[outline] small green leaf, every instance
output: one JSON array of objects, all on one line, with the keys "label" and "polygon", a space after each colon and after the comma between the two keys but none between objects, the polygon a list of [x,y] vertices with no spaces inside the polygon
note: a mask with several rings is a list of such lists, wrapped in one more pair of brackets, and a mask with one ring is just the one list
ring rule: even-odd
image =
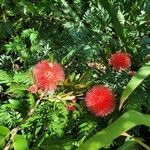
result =
[{"label": "small green leaf", "polygon": [[72,73],[69,78],[72,83],[73,79],[74,81],[75,79],[76,74],[74,73]]},{"label": "small green leaf", "polygon": [[77,50],[75,49],[74,49],[70,51],[67,55],[63,57],[61,64],[65,65],[69,62],[70,62],[73,57],[75,54]]},{"label": "small green leaf", "polygon": [[38,37],[38,32],[33,32],[32,34],[31,32],[30,39],[33,44],[34,43]]},{"label": "small green leaf", "polygon": [[11,103],[11,108],[17,109],[19,107],[20,103],[18,100],[9,99],[10,105]]},{"label": "small green leaf", "polygon": [[6,142],[4,137],[0,135],[0,149],[3,149],[4,145],[5,147]]},{"label": "small green leaf", "polygon": [[21,93],[27,90],[26,86],[23,84],[13,84],[7,89],[6,93],[10,93],[17,94]]},{"label": "small green leaf", "polygon": [[10,83],[12,80],[11,76],[5,71],[1,70],[0,71],[0,84],[5,83]]},{"label": "small green leaf", "polygon": [[30,105],[30,108],[33,108],[35,105],[35,99],[33,95],[29,93],[28,95],[28,99],[27,100]]},{"label": "small green leaf", "polygon": [[94,69],[89,69],[91,70],[88,70],[82,75],[80,79],[80,83],[87,83],[88,82],[91,77],[92,79],[93,72],[94,74]]},{"label": "small green leaf", "polygon": [[29,150],[28,144],[24,136],[20,135],[15,135],[14,140],[13,138],[13,142],[14,150]]},{"label": "small green leaf", "polygon": [[137,75],[133,76],[131,80],[130,80],[122,94],[120,102],[120,106],[119,108],[121,109],[123,105],[123,104],[135,89],[141,84],[144,79],[150,75],[150,62],[148,63],[147,63],[141,68],[140,69],[136,74]]},{"label": "small green leaf", "polygon": [[9,137],[10,131],[7,127],[1,126],[0,127],[0,149],[2,149],[5,145],[7,138]]},{"label": "small green leaf", "polygon": [[33,81],[32,74],[31,74],[28,72],[18,72],[20,73],[16,73],[13,77],[13,82],[18,83],[23,83],[27,85],[29,85],[33,84]]},{"label": "small green leaf", "polygon": [[5,136],[9,134],[10,132],[10,131],[7,127],[1,126],[0,127],[0,135]]}]

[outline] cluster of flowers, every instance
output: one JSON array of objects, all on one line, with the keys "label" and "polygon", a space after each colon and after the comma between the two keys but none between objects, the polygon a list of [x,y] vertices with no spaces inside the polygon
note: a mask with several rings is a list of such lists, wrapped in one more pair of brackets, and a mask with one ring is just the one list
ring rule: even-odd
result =
[{"label": "cluster of flowers", "polygon": [[[28,90],[32,93],[35,93],[43,91],[55,91],[59,83],[64,81],[65,77],[64,71],[61,65],[56,63],[49,63],[47,60],[43,60],[36,64],[33,70],[33,74],[35,79],[35,84],[31,86],[30,86]],[[100,116],[102,117],[106,116],[111,113],[112,113],[115,107],[115,99],[113,91],[108,87],[107,87],[104,85],[96,85],[87,92],[85,98],[85,105],[88,107],[89,111],[93,112],[96,116]],[[128,69],[131,65],[131,59],[128,53],[118,52],[116,53],[111,55],[110,60],[109,58],[109,63],[112,67],[114,70],[119,71],[117,70]],[[75,109],[75,104],[71,104],[66,106],[69,111],[74,111]],[[73,103],[75,103],[75,100],[73,100]]]}]

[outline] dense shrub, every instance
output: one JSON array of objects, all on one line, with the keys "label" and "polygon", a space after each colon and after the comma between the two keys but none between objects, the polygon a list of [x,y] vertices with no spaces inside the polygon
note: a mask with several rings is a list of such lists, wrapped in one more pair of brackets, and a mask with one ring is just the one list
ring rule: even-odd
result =
[{"label": "dense shrub", "polygon": [[[149,149],[149,141],[150,111],[150,76],[150,20],[150,4],[149,0],[103,0],[96,1],[70,0],[31,0],[27,1],[23,0],[1,0],[0,3],[0,148],[5,150],[9,149],[22,150],[29,149],[42,150],[57,149],[69,150],[78,148],[95,150],[99,148],[108,149],[142,149],[142,147]],[[91,91],[92,87],[104,87],[98,91]],[[104,130],[105,134],[99,137]],[[134,126],[142,124],[146,126]],[[96,137],[100,141],[96,143]],[[95,143],[92,148],[91,144]],[[100,130],[100,134],[96,134]],[[95,135],[93,138],[89,138]]]}]

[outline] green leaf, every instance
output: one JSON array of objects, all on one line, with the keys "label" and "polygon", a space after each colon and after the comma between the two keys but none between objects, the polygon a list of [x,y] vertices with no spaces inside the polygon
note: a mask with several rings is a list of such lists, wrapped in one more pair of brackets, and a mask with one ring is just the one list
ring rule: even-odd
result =
[{"label": "green leaf", "polygon": [[67,1],[63,0],[61,0],[62,4],[69,10],[69,12],[75,21],[79,21],[80,19],[78,16],[72,9],[68,4]]},{"label": "green leaf", "polygon": [[127,35],[125,33],[125,28],[124,27],[120,22],[117,16],[117,15],[114,10],[112,5],[111,4],[109,0],[99,0],[99,1],[103,7],[107,10],[111,18],[112,23],[115,30],[117,34],[120,38],[122,41],[122,42],[126,44],[127,40]]},{"label": "green leaf", "polygon": [[92,74],[93,76],[94,70],[95,69],[91,69],[89,70],[88,70],[82,75],[80,79],[80,83],[86,83],[90,80],[89,79],[93,77]]},{"label": "green leaf", "polygon": [[78,50],[74,49],[70,51],[67,55],[62,58],[61,64],[65,65],[69,62],[70,62],[72,58],[73,58],[77,51]]},{"label": "green leaf", "polygon": [[30,106],[30,108],[33,108],[35,105],[35,99],[33,95],[29,93],[27,96],[28,96],[27,100]]},{"label": "green leaf", "polygon": [[114,139],[118,137],[123,133],[132,128],[138,125],[142,125],[149,126],[150,128],[150,115],[142,114],[136,111],[134,111],[133,110],[125,113],[119,118],[111,124],[101,131],[97,133],[92,137],[84,143],[77,149],[80,150],[97,150],[106,146],[110,145]]},{"label": "green leaf", "polygon": [[24,136],[20,135],[15,135],[14,140],[13,138],[13,142],[14,150],[29,150],[28,144]]},{"label": "green leaf", "polygon": [[7,89],[6,93],[12,93],[14,95],[18,95],[18,96],[22,94],[23,94],[23,92],[27,90],[26,86],[23,84],[13,84],[8,88],[10,89]]},{"label": "green leaf", "polygon": [[127,141],[116,150],[131,150],[136,149],[137,145],[135,144],[138,144],[134,141]]},{"label": "green leaf", "polygon": [[0,127],[0,134],[1,136],[5,136],[9,134],[10,132],[10,131],[7,127],[1,126]]},{"label": "green leaf", "polygon": [[30,37],[31,43],[34,43],[38,37],[38,32],[34,32],[32,33],[31,33]]},{"label": "green leaf", "polygon": [[[10,106],[11,108],[16,109],[20,106],[20,102],[17,100],[10,99],[9,102],[10,102]],[[9,104],[8,103],[8,105],[9,105]]]},{"label": "green leaf", "polygon": [[4,137],[0,135],[0,149],[4,149],[3,148],[5,145],[6,144],[5,139]]},{"label": "green leaf", "polygon": [[10,131],[7,127],[1,126],[0,127],[0,149],[2,149],[5,145],[6,140],[5,142],[5,140],[9,137]]},{"label": "green leaf", "polygon": [[29,85],[33,84],[33,81],[32,74],[31,74],[28,72],[18,72],[20,73],[16,73],[13,77],[13,81],[17,83],[23,83],[27,85]]},{"label": "green leaf", "polygon": [[77,74],[73,73],[69,76],[70,81],[73,82],[71,81],[75,80],[76,75]]},{"label": "green leaf", "polygon": [[148,63],[147,63],[141,68],[140,69],[136,74],[137,75],[133,76],[131,80],[130,80],[122,94],[120,102],[120,107],[118,108],[122,109],[120,108],[124,105],[123,104],[135,89],[141,84],[144,79],[150,75],[150,62]]},{"label": "green leaf", "polygon": [[5,83],[10,83],[12,80],[11,76],[5,71],[1,70],[0,71],[0,84]]}]

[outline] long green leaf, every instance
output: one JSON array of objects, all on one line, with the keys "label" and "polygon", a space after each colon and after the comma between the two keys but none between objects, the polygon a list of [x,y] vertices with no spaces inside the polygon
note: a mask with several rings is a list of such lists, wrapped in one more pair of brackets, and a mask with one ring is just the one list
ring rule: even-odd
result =
[{"label": "long green leaf", "polygon": [[75,20],[76,21],[80,21],[80,18],[78,16],[72,9],[68,4],[66,0],[60,0],[64,6],[68,9],[70,13]]},{"label": "long green leaf", "polygon": [[0,127],[0,149],[2,149],[3,148],[8,137],[9,137],[10,131],[7,127],[1,126]]},{"label": "long green leaf", "polygon": [[137,148],[137,143],[136,142],[132,140],[133,141],[127,141],[116,150],[131,150],[135,149],[135,145]]},{"label": "long green leaf", "polygon": [[133,76],[131,80],[130,80],[122,94],[120,102],[120,106],[119,108],[121,109],[123,104],[134,90],[141,84],[144,79],[150,75],[150,62],[148,63],[147,63],[141,68],[140,69],[136,74],[137,75]]},{"label": "long green leaf", "polygon": [[132,111],[134,110],[125,113],[119,118],[107,127],[101,131],[97,133],[92,137],[84,143],[77,149],[80,150],[97,150],[102,147],[110,145],[114,139],[118,137],[123,133],[132,128],[138,125],[142,125],[149,126],[150,128],[150,115],[142,114],[136,111]]},{"label": "long green leaf", "polygon": [[109,1],[107,0],[99,0],[99,1],[103,7],[107,10],[111,18],[111,21],[115,30],[117,34],[120,38],[122,41],[122,42],[126,44],[127,42],[127,35],[125,33],[125,29],[120,22],[117,16],[117,13],[115,13],[113,7]]},{"label": "long green leaf", "polygon": [[24,137],[21,135],[15,135],[14,139],[13,140],[14,150],[29,150],[28,144],[25,138],[26,137]]}]

